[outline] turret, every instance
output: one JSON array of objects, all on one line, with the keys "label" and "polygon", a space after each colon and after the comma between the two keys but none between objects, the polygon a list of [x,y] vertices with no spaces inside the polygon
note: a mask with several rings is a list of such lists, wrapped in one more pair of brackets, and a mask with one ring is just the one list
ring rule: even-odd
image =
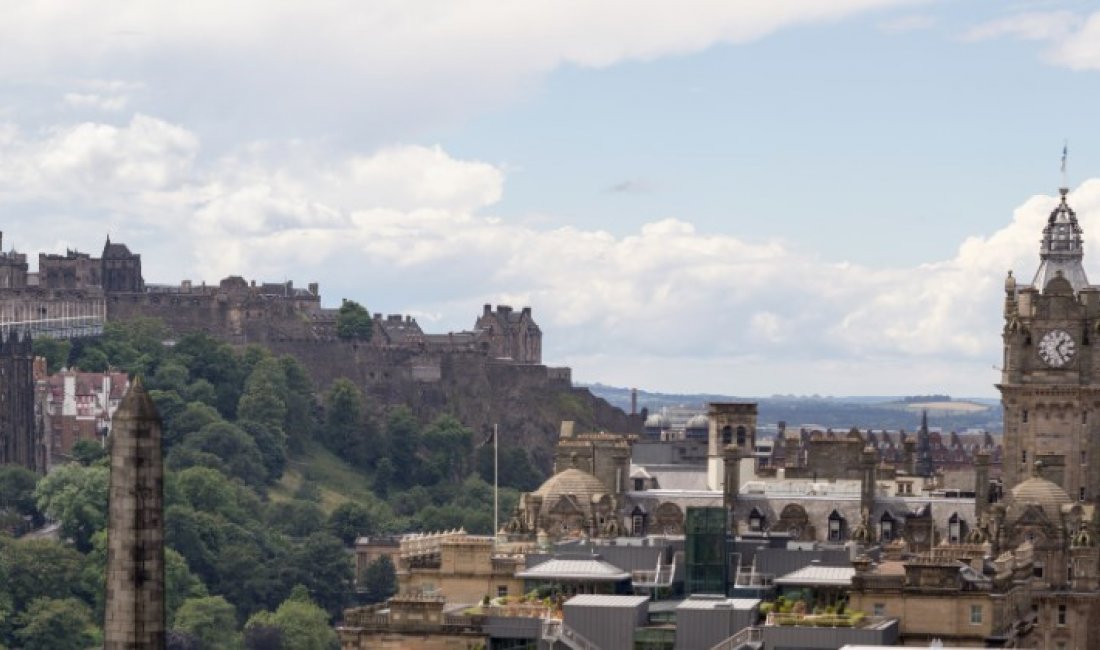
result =
[{"label": "turret", "polygon": [[1067,203],[1068,188],[1062,186],[1059,190],[1061,197],[1060,202],[1051,213],[1044,228],[1040,254],[1041,263],[1032,283],[1037,290],[1043,291],[1049,282],[1060,273],[1070,284],[1075,292],[1089,285],[1082,262],[1083,254],[1083,232],[1078,223],[1075,212]]}]

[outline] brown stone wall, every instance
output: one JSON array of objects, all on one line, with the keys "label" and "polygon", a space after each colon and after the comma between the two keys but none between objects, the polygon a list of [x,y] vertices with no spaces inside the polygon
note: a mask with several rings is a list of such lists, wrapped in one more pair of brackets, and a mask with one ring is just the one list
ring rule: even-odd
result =
[{"label": "brown stone wall", "polygon": [[162,650],[165,646],[165,599],[162,436],[160,419],[152,402],[139,380],[135,382],[113,418],[108,527],[108,549],[104,641],[104,650]]}]

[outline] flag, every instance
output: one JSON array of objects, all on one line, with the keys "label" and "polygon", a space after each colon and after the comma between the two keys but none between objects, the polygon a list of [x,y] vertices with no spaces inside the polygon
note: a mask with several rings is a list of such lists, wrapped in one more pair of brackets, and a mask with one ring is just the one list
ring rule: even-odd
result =
[{"label": "flag", "polygon": [[1068,152],[1068,141],[1064,145],[1062,154],[1061,163],[1061,172],[1064,173],[1066,172],[1066,167]]}]

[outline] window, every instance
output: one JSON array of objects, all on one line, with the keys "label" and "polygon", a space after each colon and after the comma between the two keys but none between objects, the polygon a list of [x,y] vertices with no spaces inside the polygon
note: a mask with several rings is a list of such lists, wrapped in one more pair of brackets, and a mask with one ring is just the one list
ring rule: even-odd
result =
[{"label": "window", "polygon": [[1027,423],[1029,414],[1027,409],[1023,409],[1021,415],[1021,420],[1023,423]]},{"label": "window", "polygon": [[497,597],[504,597],[508,596],[508,585],[497,585]]},{"label": "window", "polygon": [[1021,462],[1023,463],[1027,463],[1027,451],[1022,449],[1021,454]]},{"label": "window", "polygon": [[834,510],[830,515],[828,519],[828,541],[838,542],[843,539],[843,527],[844,521],[842,516],[838,512]]},{"label": "window", "polygon": [[1061,627],[1065,626],[1067,622],[1067,605],[1058,605],[1057,610],[1057,625]]},{"label": "window", "polygon": [[1035,563],[1033,567],[1033,576],[1036,578],[1044,578],[1044,567],[1042,563]]},{"label": "window", "polygon": [[1085,501],[1086,499],[1086,488],[1084,487],[1080,487],[1079,490],[1079,501]]},{"label": "window", "polygon": [[749,516],[748,522],[750,531],[758,532],[763,530],[765,519],[758,509],[754,508],[753,509]]},{"label": "window", "polygon": [[970,623],[973,625],[977,625],[982,623],[983,615],[983,609],[982,605],[970,605]]},{"label": "window", "polygon": [[894,537],[894,522],[892,518],[890,518],[888,513],[883,516],[880,525],[880,536],[882,541],[892,541]]},{"label": "window", "polygon": [[949,543],[958,543],[961,541],[963,534],[963,520],[959,517],[957,513],[954,513],[949,520],[948,535],[948,539]]},{"label": "window", "polygon": [[634,478],[634,491],[644,491],[644,478]]},{"label": "window", "polygon": [[1087,464],[1087,451],[1081,451],[1080,454],[1080,463],[1083,465]]},{"label": "window", "polygon": [[644,519],[642,515],[634,515],[632,518],[632,530],[635,535],[639,535],[643,534],[644,524]]},{"label": "window", "polygon": [[873,603],[873,616],[882,617],[886,615],[886,609],[884,603]]}]

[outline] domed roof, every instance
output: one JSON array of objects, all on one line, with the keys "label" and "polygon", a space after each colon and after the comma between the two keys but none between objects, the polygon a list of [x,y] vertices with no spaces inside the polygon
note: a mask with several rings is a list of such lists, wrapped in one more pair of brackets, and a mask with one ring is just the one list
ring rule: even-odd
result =
[{"label": "domed roof", "polygon": [[665,429],[670,426],[670,422],[667,416],[659,413],[656,413],[649,415],[644,424],[645,428]]},{"label": "domed roof", "polygon": [[606,494],[608,490],[600,480],[591,474],[575,468],[569,468],[552,476],[539,487],[533,494],[540,496],[548,506],[561,497],[566,496],[573,496],[579,504],[590,504],[594,495]]},{"label": "domed roof", "polygon": [[691,429],[709,429],[709,420],[705,414],[697,414],[689,419],[686,424],[686,428]]},{"label": "domed roof", "polygon": [[1027,480],[1022,482],[1013,488],[1009,497],[1010,506],[1018,513],[1027,505],[1037,505],[1041,507],[1049,520],[1053,523],[1058,523],[1060,519],[1061,506],[1074,503],[1067,494],[1060,486],[1039,476],[1033,476]]}]

